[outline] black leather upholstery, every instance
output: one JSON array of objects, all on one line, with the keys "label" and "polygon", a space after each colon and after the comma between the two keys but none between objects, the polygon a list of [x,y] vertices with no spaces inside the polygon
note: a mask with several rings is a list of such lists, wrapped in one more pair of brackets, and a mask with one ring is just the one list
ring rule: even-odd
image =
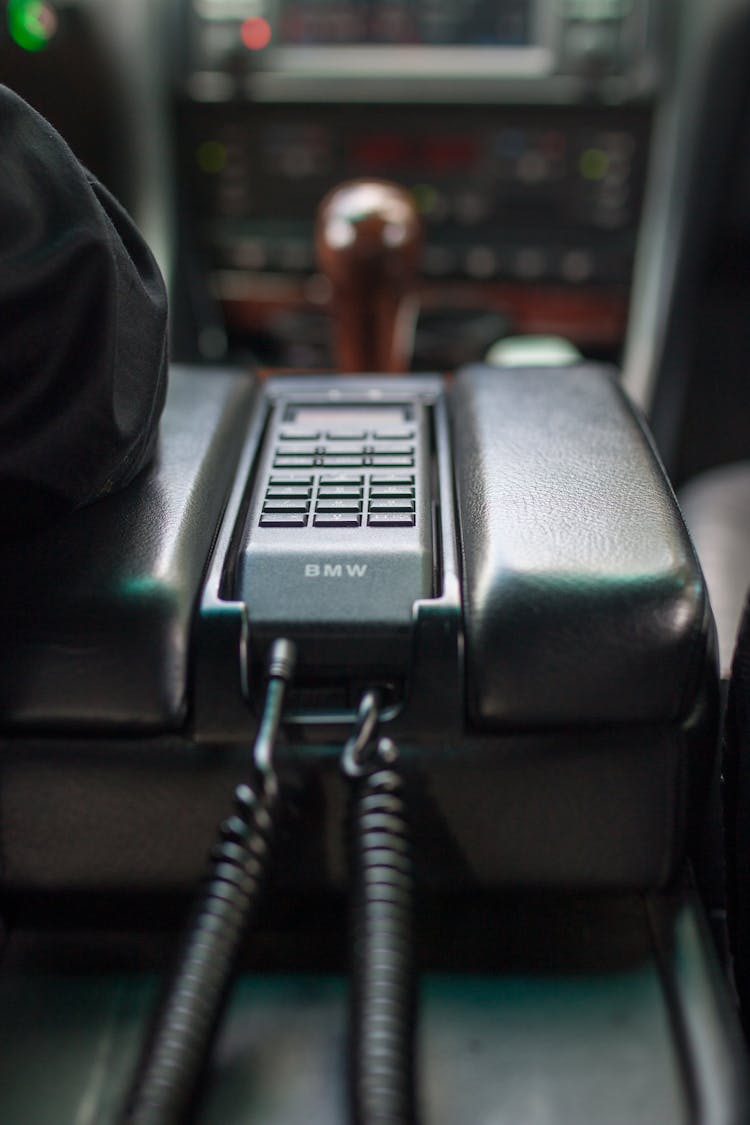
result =
[{"label": "black leather upholstery", "polygon": [[0,722],[6,730],[38,729],[90,731],[171,730],[181,725],[186,707],[189,639],[192,613],[211,545],[232,480],[252,398],[253,379],[243,374],[175,368],[172,373],[156,459],[128,489],[84,508],[30,539],[2,545],[0,555]]},{"label": "black leather upholstery", "polygon": [[739,462],[716,467],[703,473],[688,483],[680,492],[679,499],[686,522],[691,534],[704,572],[717,627],[722,677],[728,678],[745,597],[750,586],[750,462]]},{"label": "black leather upholstery", "polygon": [[511,727],[602,723],[676,722],[689,712],[704,680],[712,639],[710,611],[700,570],[672,493],[647,437],[608,370],[587,365],[560,369],[468,369],[457,379],[453,403],[457,489],[461,507],[469,710],[477,723]]}]

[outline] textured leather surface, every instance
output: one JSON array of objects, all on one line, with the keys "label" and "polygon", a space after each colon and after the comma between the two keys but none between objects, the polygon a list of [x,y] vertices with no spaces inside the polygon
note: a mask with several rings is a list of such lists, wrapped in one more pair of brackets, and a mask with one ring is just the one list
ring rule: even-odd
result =
[{"label": "textured leather surface", "polygon": [[457,377],[452,406],[457,485],[463,550],[468,704],[473,721],[498,727],[680,720],[692,707],[711,639],[710,613],[700,570],[672,493],[645,434],[607,369],[585,365],[559,369],[467,369]]},{"label": "textured leather surface", "polygon": [[55,731],[154,730],[175,728],[182,722],[186,701],[191,616],[207,558],[231,481],[252,397],[252,380],[243,374],[182,368],[173,369],[155,461],[126,490],[74,513],[30,539],[0,547],[0,722],[5,729],[50,728]]},{"label": "textured leather surface", "polygon": [[740,462],[717,467],[701,474],[680,490],[679,501],[703,569],[717,627],[722,677],[729,677],[739,624],[747,592],[750,587],[750,462]]}]

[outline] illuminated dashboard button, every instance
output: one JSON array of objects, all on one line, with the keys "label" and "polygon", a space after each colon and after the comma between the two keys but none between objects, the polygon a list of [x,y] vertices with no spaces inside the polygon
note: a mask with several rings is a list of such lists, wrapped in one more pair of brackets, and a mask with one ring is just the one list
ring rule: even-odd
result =
[{"label": "illuminated dashboard button", "polygon": [[278,264],[283,271],[296,272],[306,272],[311,269],[314,263],[313,247],[307,243],[292,241],[283,241],[278,248]]},{"label": "illuminated dashboard button", "polygon": [[522,182],[529,185],[539,184],[549,177],[549,163],[543,153],[539,150],[529,148],[519,157],[516,167],[517,178]]},{"label": "illuminated dashboard button", "polygon": [[251,270],[261,270],[266,267],[268,260],[268,248],[265,242],[259,239],[240,239],[234,249],[233,254],[236,265],[240,268]]},{"label": "illuminated dashboard button", "polygon": [[497,271],[497,256],[491,248],[483,246],[477,246],[471,248],[465,255],[465,271],[471,277],[478,279],[486,279],[494,276]]},{"label": "illuminated dashboard button", "polygon": [[534,280],[544,275],[547,270],[548,262],[546,255],[542,250],[532,247],[526,247],[518,251],[514,257],[512,267],[514,275],[523,280]]},{"label": "illuminated dashboard button", "polygon": [[423,252],[422,267],[424,275],[434,277],[443,277],[456,273],[458,268],[458,258],[456,253],[453,249],[444,246],[428,245]]},{"label": "illuminated dashboard button", "polygon": [[560,266],[561,276],[567,281],[574,283],[579,283],[589,280],[594,272],[594,261],[591,253],[585,250],[570,250],[563,255]]},{"label": "illuminated dashboard button", "polygon": [[475,192],[467,192],[459,195],[456,199],[454,206],[455,216],[458,222],[464,226],[476,225],[488,217],[490,209],[488,202],[485,197]]}]

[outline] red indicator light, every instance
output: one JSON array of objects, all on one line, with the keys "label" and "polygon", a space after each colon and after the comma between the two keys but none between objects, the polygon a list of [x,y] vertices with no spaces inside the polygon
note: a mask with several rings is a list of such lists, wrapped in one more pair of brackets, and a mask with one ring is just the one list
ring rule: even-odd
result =
[{"label": "red indicator light", "polygon": [[245,47],[250,50],[261,50],[268,46],[271,40],[272,34],[270,23],[264,17],[249,17],[242,22],[240,30],[240,37]]},{"label": "red indicator light", "polygon": [[406,138],[397,135],[381,134],[360,138],[353,147],[353,157],[358,164],[370,170],[396,169],[407,163],[409,158],[410,146]]},{"label": "red indicator light", "polygon": [[437,172],[443,172],[448,173],[467,169],[473,164],[476,158],[476,144],[474,140],[460,137],[442,136],[437,136],[423,140],[420,156],[423,166]]}]

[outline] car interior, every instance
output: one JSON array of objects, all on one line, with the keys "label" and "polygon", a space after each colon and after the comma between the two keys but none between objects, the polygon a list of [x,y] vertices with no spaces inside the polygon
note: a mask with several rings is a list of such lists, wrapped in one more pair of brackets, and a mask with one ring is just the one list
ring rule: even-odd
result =
[{"label": "car interior", "polygon": [[750,112],[750,0],[1,0],[0,141],[7,186],[23,204],[0,215],[0,510],[0,1120],[11,1125],[632,1125],[739,1125],[750,1120],[750,617]]}]

